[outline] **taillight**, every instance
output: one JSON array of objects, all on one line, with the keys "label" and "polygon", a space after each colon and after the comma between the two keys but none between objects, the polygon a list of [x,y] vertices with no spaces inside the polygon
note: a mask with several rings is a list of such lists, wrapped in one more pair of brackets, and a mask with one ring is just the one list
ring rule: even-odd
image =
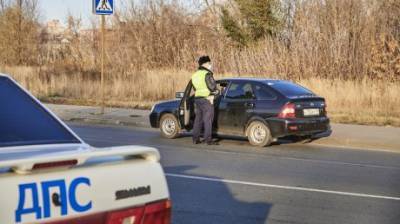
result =
[{"label": "taillight", "polygon": [[107,218],[106,224],[171,224],[171,202],[168,200],[158,202],[149,204],[141,207],[121,210],[108,213]]},{"label": "taillight", "polygon": [[296,117],[295,112],[295,105],[292,103],[287,103],[289,104],[285,104],[281,110],[281,111],[278,116],[280,118],[294,118]]},{"label": "taillight", "polygon": [[141,220],[145,209],[144,207],[138,207],[140,208],[135,208],[127,209],[116,211],[111,212],[107,215],[107,219],[106,224],[136,224],[140,223]]},{"label": "taillight", "polygon": [[45,169],[59,167],[67,167],[76,165],[79,162],[76,160],[67,160],[65,161],[50,162],[42,163],[38,163],[34,164],[33,168],[31,169],[35,170],[40,169]]},{"label": "taillight", "polygon": [[164,200],[166,201],[163,201],[147,205],[146,206],[144,215],[143,220],[143,224],[170,224],[171,222],[171,202],[168,200]]},{"label": "taillight", "polygon": [[324,108],[325,116],[327,116],[327,104],[328,103],[324,102]]},{"label": "taillight", "polygon": [[64,221],[51,222],[51,224],[171,224],[171,204],[170,200],[164,200],[159,202],[147,204],[139,207],[129,208],[113,211],[100,213],[81,217],[77,217],[72,219],[62,220]]}]

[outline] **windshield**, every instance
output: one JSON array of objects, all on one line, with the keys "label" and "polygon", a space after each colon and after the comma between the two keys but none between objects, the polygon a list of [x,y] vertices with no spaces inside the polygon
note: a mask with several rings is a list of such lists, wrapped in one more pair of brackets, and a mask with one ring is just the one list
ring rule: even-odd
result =
[{"label": "windshield", "polygon": [[37,103],[27,94],[13,82],[9,78],[0,76],[0,147],[45,144],[68,143],[80,143],[80,141],[76,138],[61,124],[40,105]]},{"label": "windshield", "polygon": [[291,82],[287,81],[279,81],[277,82],[268,82],[267,84],[272,88],[276,90],[285,96],[291,98],[302,97],[311,96],[315,96],[315,94],[309,90],[301,86]]}]

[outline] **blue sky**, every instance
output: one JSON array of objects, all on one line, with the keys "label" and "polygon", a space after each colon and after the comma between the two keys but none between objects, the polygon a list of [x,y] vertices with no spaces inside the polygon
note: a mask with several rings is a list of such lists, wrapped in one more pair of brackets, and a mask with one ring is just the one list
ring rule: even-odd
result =
[{"label": "blue sky", "polygon": [[[90,26],[90,19],[95,17],[92,13],[92,0],[38,0],[40,8],[41,17],[41,21],[44,23],[49,20],[56,19],[60,20],[61,22],[65,24],[67,20],[68,13],[71,13],[73,16],[82,18],[84,26]],[[126,6],[128,2],[132,2],[139,3],[147,0],[114,0],[114,9],[118,11]],[[183,5],[185,5],[189,8],[196,8],[195,3],[202,2],[198,0],[172,0],[172,1],[176,1]],[[218,0],[215,2],[222,2],[225,0]],[[165,0],[167,2],[171,0]]]},{"label": "blue sky", "polygon": [[57,19],[64,23],[66,22],[66,19],[69,12],[75,16],[81,17],[83,20],[85,25],[89,25],[90,18],[92,17],[92,0],[39,0],[39,3],[41,11],[41,19],[43,22],[48,21],[53,19]]}]

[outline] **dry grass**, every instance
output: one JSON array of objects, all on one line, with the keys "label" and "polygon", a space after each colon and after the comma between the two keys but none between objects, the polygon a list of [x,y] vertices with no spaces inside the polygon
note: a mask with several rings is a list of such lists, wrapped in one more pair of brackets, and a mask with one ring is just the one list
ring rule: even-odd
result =
[{"label": "dry grass", "polygon": [[[373,81],[366,79],[359,81],[332,80],[316,78],[298,80],[298,82],[327,99],[329,116],[336,122],[347,123],[367,124],[400,126],[400,83],[383,81]],[[182,91],[190,78],[191,72],[168,70],[155,70],[135,73],[124,76],[115,76],[107,81],[107,102],[108,106],[123,107],[148,108],[156,101],[174,98],[175,91]],[[24,67],[15,68],[7,67],[1,70],[9,73],[24,86],[44,101],[70,104],[97,105],[100,94],[100,83],[97,79],[89,78],[79,74],[72,74],[41,76],[38,68]],[[232,74],[223,74],[216,77],[235,76]]]},{"label": "dry grass", "polygon": [[366,79],[358,82],[354,81],[311,79],[306,80],[301,80],[300,83],[320,95],[325,97],[327,101],[329,115],[333,120],[335,122],[347,123],[368,124],[387,125],[400,126],[400,83],[392,83],[385,81],[373,81]]}]

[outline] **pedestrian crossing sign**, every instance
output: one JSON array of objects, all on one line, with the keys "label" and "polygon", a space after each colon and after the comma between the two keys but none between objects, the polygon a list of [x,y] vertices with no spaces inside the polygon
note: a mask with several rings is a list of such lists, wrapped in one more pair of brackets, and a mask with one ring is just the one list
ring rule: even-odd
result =
[{"label": "pedestrian crossing sign", "polygon": [[101,15],[108,15],[113,14],[114,8],[113,0],[93,0],[93,10],[94,14]]}]

